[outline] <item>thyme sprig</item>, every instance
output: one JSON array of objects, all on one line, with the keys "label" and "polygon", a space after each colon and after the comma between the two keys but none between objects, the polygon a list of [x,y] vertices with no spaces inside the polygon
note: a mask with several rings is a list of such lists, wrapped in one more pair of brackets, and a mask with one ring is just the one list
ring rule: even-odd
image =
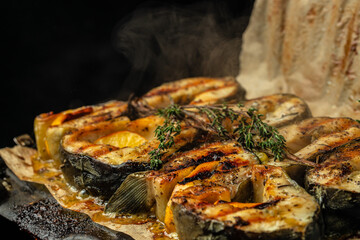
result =
[{"label": "thyme sprig", "polygon": [[[287,151],[285,138],[279,134],[278,130],[262,121],[262,115],[257,113],[257,109],[253,108],[245,109],[241,104],[230,107],[226,104],[200,106],[171,104],[170,106],[162,109],[158,109],[156,114],[164,118],[164,124],[156,128],[155,132],[155,136],[160,143],[158,147],[149,153],[150,158],[151,169],[159,169],[162,164],[161,158],[167,151],[170,148],[175,144],[174,137],[181,133],[181,123],[203,130],[211,134],[215,134],[221,138],[227,140],[233,139],[240,143],[247,150],[254,153],[259,152],[263,152],[269,155],[273,156],[274,160],[283,160],[285,157],[303,164],[309,165],[313,165],[313,163],[298,158]],[[155,112],[152,109],[152,114]]]},{"label": "thyme sprig", "polygon": [[150,157],[150,164],[152,169],[159,169],[162,164],[161,158],[167,149],[171,148],[174,144],[174,137],[181,133],[181,121],[184,117],[183,113],[178,105],[172,104],[167,108],[163,109],[159,109],[157,114],[165,118],[163,125],[157,127],[155,131],[155,136],[159,142],[158,148],[153,150],[149,153]]},{"label": "thyme sprig", "polygon": [[284,136],[280,135],[277,129],[265,123],[261,120],[262,114],[257,114],[255,108],[251,108],[246,111],[249,118],[248,120],[243,116],[240,122],[238,126],[235,130],[238,136],[237,141],[243,144],[245,148],[251,151],[255,150],[262,151],[267,153],[271,152],[275,160],[282,160],[285,155],[286,142]]},{"label": "thyme sprig", "polygon": [[152,150],[149,154],[150,156],[150,167],[153,169],[159,169],[162,164],[161,158],[165,154],[167,149],[171,148],[175,144],[174,139],[181,131],[181,122],[185,122],[186,124],[203,130],[213,134],[217,134],[221,137],[227,139],[231,138],[228,131],[225,127],[223,123],[226,118],[229,118],[232,122],[237,118],[237,114],[230,109],[226,105],[218,106],[217,105],[211,106],[196,106],[190,105],[180,106],[176,104],[172,104],[168,107],[163,109],[158,109],[157,114],[165,119],[163,125],[157,127],[155,131],[155,136],[160,143],[157,149]]},{"label": "thyme sprig", "polygon": [[240,113],[236,113],[233,109],[229,108],[225,103],[221,105],[201,106],[196,106],[188,105],[182,106],[183,114],[188,117],[184,121],[189,125],[217,135],[225,139],[229,139],[233,138],[232,134],[226,127],[225,121],[228,119],[233,123],[238,117]]}]

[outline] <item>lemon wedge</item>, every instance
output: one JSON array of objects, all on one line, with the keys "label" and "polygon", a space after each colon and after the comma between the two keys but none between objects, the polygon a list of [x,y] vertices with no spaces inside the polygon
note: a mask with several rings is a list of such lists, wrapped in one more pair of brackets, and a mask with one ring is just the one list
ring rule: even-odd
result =
[{"label": "lemon wedge", "polygon": [[120,131],[107,135],[100,138],[95,141],[96,144],[106,144],[118,147],[119,148],[132,147],[136,147],[142,144],[146,141],[146,139],[140,135],[136,133],[128,131]]}]

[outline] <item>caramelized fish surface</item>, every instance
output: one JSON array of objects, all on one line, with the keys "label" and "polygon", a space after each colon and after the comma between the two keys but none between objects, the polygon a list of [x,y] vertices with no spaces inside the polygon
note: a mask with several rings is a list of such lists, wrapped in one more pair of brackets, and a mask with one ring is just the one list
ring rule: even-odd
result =
[{"label": "caramelized fish surface", "polygon": [[[213,238],[236,239],[242,238],[251,239],[320,239],[321,231],[319,224],[320,208],[316,200],[295,182],[289,178],[281,168],[261,165],[255,165],[246,169],[240,167],[239,176],[243,180],[251,178],[253,197],[253,201],[247,202],[234,202],[226,193],[232,190],[228,187],[233,181],[225,182],[221,181],[222,185],[211,179],[207,181],[188,183],[186,187],[182,186],[175,190],[170,200],[175,227],[180,239],[190,239]],[[239,194],[248,195],[245,191]]]},{"label": "caramelized fish surface", "polygon": [[[57,113],[40,114],[34,124],[39,161],[53,159],[68,184],[101,200],[101,214],[114,219],[124,216],[143,214],[156,217],[169,235],[184,239],[320,239],[322,235],[321,207],[334,210],[359,210],[359,167],[358,150],[360,135],[360,123],[350,118],[313,117],[306,103],[299,97],[289,94],[277,94],[246,100],[243,88],[232,78],[213,78],[199,77],[170,82],[153,89],[139,98],[132,98],[128,102],[112,101],[93,106],[88,106]],[[201,114],[198,106],[217,106],[225,102],[231,110],[243,113],[254,107],[264,123],[277,128],[286,141],[288,155],[281,162],[263,153],[247,149],[235,139],[229,140],[186,122],[181,122],[181,132],[174,136],[174,145],[161,154],[162,168],[157,170],[151,169],[149,153],[158,148],[160,142],[154,133],[158,127],[163,125],[165,119],[154,114],[157,109],[167,107],[172,104],[183,105],[194,114]],[[142,139],[141,143],[128,146],[117,145],[110,142],[103,143],[100,139],[121,133],[125,131]],[[223,122],[227,131],[233,132],[241,120],[228,121]],[[314,163],[316,167],[304,165],[299,159]],[[213,124],[207,120],[206,124]]]}]

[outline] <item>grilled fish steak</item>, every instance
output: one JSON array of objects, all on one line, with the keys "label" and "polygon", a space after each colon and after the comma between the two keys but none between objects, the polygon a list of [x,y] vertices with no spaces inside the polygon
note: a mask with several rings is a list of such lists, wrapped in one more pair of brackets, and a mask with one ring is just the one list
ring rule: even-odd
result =
[{"label": "grilled fish steak", "polygon": [[77,109],[69,110],[55,114],[51,112],[49,113],[41,114],[35,118],[34,125],[34,129],[38,153],[39,157],[43,159],[47,159],[51,158],[59,162],[60,162],[59,147],[61,139],[66,133],[77,130],[82,127],[95,125],[112,119],[121,116],[126,108],[126,104],[124,102],[113,101],[93,106],[82,107]]},{"label": "grilled fish steak", "polygon": [[[243,178],[251,176],[253,195],[253,202],[234,202],[224,196],[226,191],[231,191],[225,186],[230,183],[222,182],[220,186],[215,180],[206,181],[190,184],[186,187],[181,187],[175,190],[170,200],[172,209],[175,227],[180,239],[297,239],[319,239],[321,235],[321,228],[319,224],[320,208],[316,200],[295,182],[288,177],[282,168],[269,166],[255,165],[249,172],[242,168],[242,174]],[[245,191],[243,194],[248,195]]]},{"label": "grilled fish steak", "polygon": [[[126,130],[138,133],[148,137],[148,141],[136,147],[129,147],[119,148],[111,145],[103,144],[93,144],[94,140],[102,136],[105,131],[96,127],[91,129],[87,127],[70,134],[64,136],[60,146],[61,157],[63,165],[62,168],[64,174],[70,182],[81,189],[85,189],[91,194],[95,196],[101,196],[108,199],[130,173],[142,171],[150,169],[150,163],[148,157],[149,152],[153,150],[158,146],[159,142],[152,134],[158,124],[163,121],[160,117],[151,116],[130,122],[117,130]],[[197,129],[191,128],[183,127],[181,133],[174,138],[174,147],[170,148],[164,156],[165,157],[173,153],[196,139]],[[111,127],[115,124],[109,123]]]},{"label": "grilled fish steak", "polygon": [[[131,121],[124,115],[127,103],[117,103],[120,107],[110,107],[97,113],[93,113],[66,121],[62,124],[51,124],[47,131],[47,145],[51,145],[53,149],[59,148],[59,152],[50,150],[50,154],[56,159],[60,158],[63,173],[68,181],[78,188],[87,190],[91,195],[98,196],[108,199],[120,185],[129,174],[150,169],[148,153],[157,147],[158,142],[152,134],[157,126],[162,123],[162,119],[152,116]],[[208,102],[214,103],[214,98],[203,97],[213,93],[217,96],[220,87],[223,98],[229,100],[239,98],[234,95],[234,90],[239,91],[240,87],[230,80],[197,78],[195,79],[187,79],[172,83],[152,90],[138,101],[150,102],[152,107],[163,104],[160,100],[170,96],[163,93],[168,92],[176,103],[204,104]],[[280,94],[243,102],[244,106],[252,107],[267,105],[260,111],[264,114],[264,119],[271,124],[280,125],[293,122],[310,115],[305,103],[295,96]],[[139,147],[118,149],[114,146],[98,144],[94,144],[94,140],[110,133],[125,129],[137,133],[146,138],[147,142]],[[165,163],[166,157],[197,139],[198,130],[189,128],[183,129],[182,133],[175,138],[176,146],[169,150],[167,155],[162,156]],[[277,113],[280,108],[284,114],[283,118]],[[99,121],[99,116],[105,116],[103,121]],[[188,91],[195,86],[195,93]],[[229,93],[225,94],[225,90],[230,88]],[[186,94],[186,101],[182,94]],[[220,100],[215,98],[216,102]]]},{"label": "grilled fish steak", "polygon": [[[154,138],[153,133],[156,127],[161,124],[163,120],[151,116],[133,121],[126,116],[128,103],[114,101],[96,106],[90,106],[67,111],[57,114],[45,114],[38,116],[35,120],[35,128],[36,138],[39,148],[39,156],[45,159],[51,158],[61,164],[63,172],[68,181],[78,188],[87,190],[90,194],[107,199],[126,177],[130,173],[149,169],[148,153],[156,147],[158,143]],[[232,78],[191,78],[165,84],[152,90],[136,101],[155,109],[173,102],[179,104],[191,104],[198,105],[218,102],[223,100],[242,99],[244,92],[241,86]],[[138,133],[148,140],[144,145],[134,148],[118,149],[114,146],[98,144],[94,144],[95,139],[119,130],[129,130]],[[176,139],[175,147],[167,153],[170,154],[193,140],[197,131],[193,129],[183,129],[182,133]]]},{"label": "grilled fish steak", "polygon": [[311,112],[307,105],[303,100],[296,96],[291,94],[275,94],[245,101],[243,105],[247,108],[253,107],[257,109],[260,114],[264,114],[266,116],[264,122],[270,125],[275,127],[279,127],[295,123],[303,119],[311,117]]},{"label": "grilled fish steak", "polygon": [[[229,149],[233,148],[233,154],[238,153],[239,146],[233,142],[224,144],[220,143],[216,143],[209,145],[205,145],[199,148],[188,151],[179,155],[175,155],[168,159],[163,159],[166,163],[160,173],[152,171],[147,173],[137,174],[130,176],[126,183],[121,186],[111,198],[106,208],[106,212],[125,212],[129,213],[141,211],[148,211],[154,201],[156,204],[156,215],[160,220],[164,220],[164,211],[172,190],[177,182],[182,181],[186,176],[196,165],[203,161],[198,161],[198,157],[204,158],[204,151],[217,157],[220,152],[223,156],[228,156],[224,152]],[[247,101],[243,104],[245,108],[256,107],[260,107],[259,112],[264,115],[263,121],[276,126],[280,126],[289,123],[293,123],[311,115],[305,103],[295,96],[287,94],[278,94]],[[135,185],[143,185],[142,191],[132,191]],[[278,109],[282,109],[283,119],[280,115]],[[137,198],[137,202],[132,200]],[[179,171],[179,166],[182,166]]]},{"label": "grilled fish steak", "polygon": [[230,77],[218,79],[214,78],[189,78],[163,84],[162,85],[151,90],[142,97],[139,101],[143,101],[151,106],[158,107],[165,107],[174,102],[182,105],[184,104],[199,105],[220,103],[229,100],[243,100],[245,97],[245,91],[234,78]]},{"label": "grilled fish steak", "polygon": [[313,117],[305,119],[295,124],[280,128],[279,131],[285,138],[287,142],[287,146],[291,152],[296,152],[300,156],[308,159],[315,156],[317,153],[320,154],[329,149],[358,137],[360,125],[358,121],[348,118]]},{"label": "grilled fish steak", "polygon": [[319,163],[320,163],[318,167],[309,170],[306,175],[305,180],[307,190],[315,196],[320,204],[321,204],[326,208],[336,210],[346,210],[351,211],[353,215],[358,215],[360,212],[360,138],[358,138],[333,149],[325,154],[321,155],[318,159]]},{"label": "grilled fish steak", "polygon": [[[190,78],[164,84],[129,102],[113,101],[93,106],[87,106],[58,113],[41,114],[35,120],[34,127],[39,159],[54,159],[69,184],[105,200],[105,213],[116,214],[145,212],[155,214],[157,218],[164,223],[167,232],[176,232],[181,239],[320,239],[322,234],[321,207],[334,210],[359,210],[360,200],[360,182],[358,150],[360,145],[360,123],[350,118],[313,117],[306,103],[296,96],[289,94],[276,94],[248,100],[244,100],[245,90],[232,78]],[[263,122],[277,128],[286,141],[287,149],[293,158],[276,161],[272,158],[260,162],[259,155],[246,149],[236,140],[225,140],[182,122],[180,134],[174,137],[175,144],[161,156],[162,168],[158,170],[151,170],[149,153],[158,147],[159,143],[154,133],[155,129],[164,123],[164,118],[153,115],[136,113],[136,106],[145,107],[153,110],[174,104],[196,106],[218,104],[226,101],[230,109],[238,111],[256,108]],[[119,147],[97,141],[118,131],[126,131],[140,136],[144,141],[138,145]],[[317,163],[316,167],[310,168],[296,162],[296,158]],[[225,128],[236,128],[237,121]],[[198,111],[192,108],[188,111]]]},{"label": "grilled fish steak", "polygon": [[[226,142],[219,142],[207,143],[197,148],[176,154],[169,159],[162,169],[155,171],[151,171],[140,174],[136,173],[128,176],[127,181],[116,192],[109,201],[106,207],[106,212],[127,212],[148,211],[154,203],[156,207],[156,214],[157,218],[163,221],[165,218],[165,209],[173,189],[178,182],[192,181],[190,179],[196,178],[201,179],[201,174],[206,177],[205,171],[199,171],[199,169],[205,170],[204,166],[209,166],[209,163],[218,163],[225,159],[229,161],[229,165],[231,159],[236,159],[240,158],[245,162],[249,161],[248,157],[254,162],[258,161],[253,154],[247,154],[247,158],[241,158],[244,155],[244,151],[237,141],[230,141]],[[143,185],[145,193],[130,191],[137,185]],[[140,205],[144,202],[150,205]]]},{"label": "grilled fish steak", "polygon": [[[75,131],[80,128],[86,126],[94,125],[101,122],[106,121],[125,115],[128,105],[127,103],[119,101],[112,101],[98,105],[82,107],[81,108],[68,110],[57,114],[51,113],[41,114],[35,118],[34,125],[34,129],[39,156],[44,159],[52,158],[59,161],[59,145],[62,138],[65,134]],[[225,99],[235,99],[242,100],[244,96],[243,88],[232,78],[190,78],[164,84],[150,91],[137,101],[145,103],[151,107],[158,108],[165,105],[166,106],[173,102],[180,104],[194,103],[195,102],[205,104],[214,102],[214,99],[202,98],[202,94],[212,94],[217,95],[216,92],[221,90],[221,96],[215,102],[221,101]]]}]

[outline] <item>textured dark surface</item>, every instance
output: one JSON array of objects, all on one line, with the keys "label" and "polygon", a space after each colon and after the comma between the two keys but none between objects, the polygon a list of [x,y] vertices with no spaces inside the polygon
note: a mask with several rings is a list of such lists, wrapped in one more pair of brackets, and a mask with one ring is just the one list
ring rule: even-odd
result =
[{"label": "textured dark surface", "polygon": [[0,214],[3,218],[1,220],[3,229],[9,228],[8,232],[12,232],[14,236],[18,236],[22,239],[103,239],[107,240],[124,239],[133,239],[125,234],[111,230],[95,223],[86,215],[66,209],[62,208],[50,194],[44,186],[37,184],[21,181],[8,169],[4,170],[2,176],[2,187],[5,181],[8,189],[1,189],[1,195]]},{"label": "textured dark surface", "polygon": [[87,216],[65,209],[58,205],[56,201],[51,198],[41,199],[30,204],[16,207],[15,212],[17,216],[15,220],[21,229],[26,229],[42,239],[47,239],[51,238],[56,239],[71,239],[75,237],[80,238],[78,237],[93,239],[132,239],[132,238],[124,234],[110,230],[104,227],[102,227],[92,222]]}]

